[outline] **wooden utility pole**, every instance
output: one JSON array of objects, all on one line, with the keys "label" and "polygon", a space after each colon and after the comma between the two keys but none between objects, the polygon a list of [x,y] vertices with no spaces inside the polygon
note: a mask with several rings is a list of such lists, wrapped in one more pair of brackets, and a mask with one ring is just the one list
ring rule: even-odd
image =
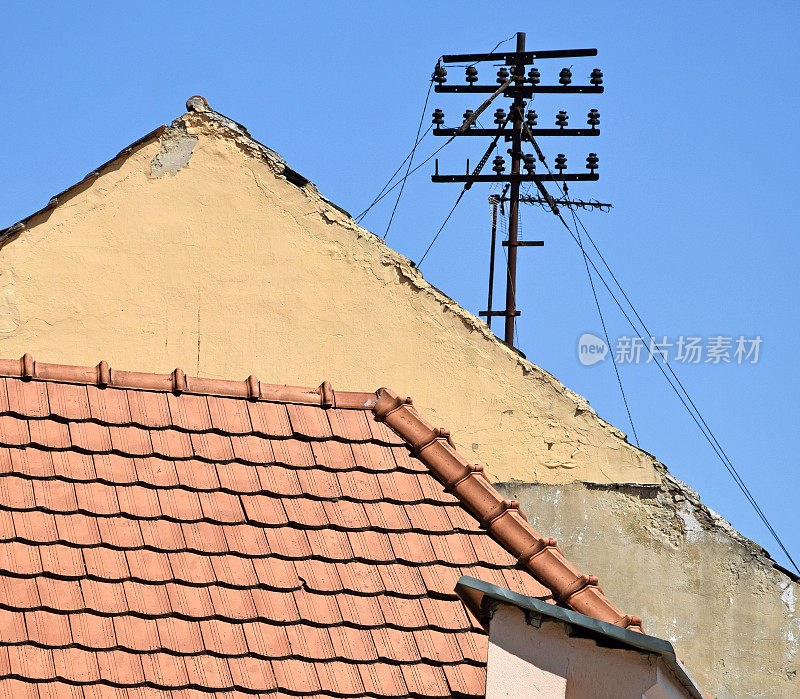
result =
[{"label": "wooden utility pole", "polygon": [[[524,32],[516,34],[516,51],[504,53],[444,55],[434,71],[435,91],[439,93],[492,93],[475,111],[467,110],[459,127],[444,128],[444,113],[438,108],[433,112],[434,136],[493,136],[494,142],[471,174],[468,164],[464,175],[439,175],[437,162],[433,182],[462,182],[466,191],[476,182],[503,182],[509,185],[508,199],[503,192],[502,201],[509,201],[508,239],[502,243],[507,247],[506,303],[504,311],[494,311],[491,307],[494,259],[494,234],[496,230],[496,208],[493,223],[492,253],[490,257],[489,307],[480,313],[490,326],[492,317],[501,316],[505,317],[504,340],[508,346],[514,346],[515,318],[521,314],[517,307],[517,251],[520,246],[543,246],[543,241],[525,241],[519,239],[519,206],[521,201],[532,197],[520,197],[520,187],[523,182],[535,183],[541,194],[541,198],[557,212],[556,202],[546,191],[542,182],[597,181],[597,157],[592,152],[587,159],[588,173],[565,173],[566,157],[559,153],[554,164],[556,171],[536,172],[537,156],[542,165],[546,165],[544,156],[534,138],[541,136],[599,136],[599,114],[594,108],[589,112],[587,123],[590,128],[568,128],[568,115],[562,110],[555,117],[555,128],[536,128],[538,116],[534,110],[526,111],[526,100],[538,93],[561,94],[597,94],[603,92],[601,71],[596,68],[589,75],[589,85],[572,85],[572,68],[562,68],[557,85],[541,85],[541,74],[534,64],[543,59],[585,57],[597,55],[596,49],[574,49],[547,51],[526,51]],[[513,99],[508,115],[501,109],[495,110],[496,129],[474,127],[478,117],[494,99],[501,96]],[[494,175],[480,173],[500,137],[510,144],[510,173],[505,173],[504,159],[500,156],[494,157]],[[497,72],[497,86],[476,85],[478,78],[476,63],[487,61],[503,65]],[[466,63],[466,85],[447,85],[446,63]],[[565,196],[559,200],[568,206],[590,204],[570,200]],[[523,145],[529,142],[537,154],[523,152]],[[535,66],[525,75],[526,66]]]}]

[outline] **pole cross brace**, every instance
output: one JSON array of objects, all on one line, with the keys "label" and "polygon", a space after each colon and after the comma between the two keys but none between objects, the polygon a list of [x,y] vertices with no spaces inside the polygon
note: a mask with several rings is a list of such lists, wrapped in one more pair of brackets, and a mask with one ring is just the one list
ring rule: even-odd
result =
[{"label": "pole cross brace", "polygon": [[529,246],[542,247],[545,245],[544,241],[518,241],[515,243],[511,243],[508,241],[502,241],[502,245],[506,247],[525,247]]},{"label": "pole cross brace", "polygon": [[502,311],[480,311],[479,316],[483,317],[487,316],[491,317],[506,316],[520,316],[522,311],[516,310],[512,312]]}]

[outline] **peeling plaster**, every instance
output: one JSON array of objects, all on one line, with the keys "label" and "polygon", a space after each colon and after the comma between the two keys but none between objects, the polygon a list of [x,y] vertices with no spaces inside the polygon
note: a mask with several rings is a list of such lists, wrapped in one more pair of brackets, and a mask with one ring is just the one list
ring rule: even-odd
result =
[{"label": "peeling plaster", "polygon": [[179,119],[165,130],[160,139],[161,151],[151,160],[151,176],[159,178],[167,174],[175,175],[181,169],[188,166],[193,150],[199,139],[198,136],[188,134],[185,124]]},{"label": "peeling plaster", "polygon": [[689,669],[712,697],[800,696],[800,617],[797,603],[800,587],[796,579],[777,567],[764,549],[737,532],[726,520],[701,503],[697,493],[658,465],[661,482],[659,486],[583,484],[549,485],[512,481],[496,485],[505,498],[518,500],[533,526],[545,536],[555,536],[566,557],[583,572],[597,574],[604,592],[620,608],[643,617],[646,632],[673,641]]},{"label": "peeling plaster", "polygon": [[787,607],[790,612],[795,612],[796,586],[787,581],[785,584],[783,593],[781,595],[781,599]]}]

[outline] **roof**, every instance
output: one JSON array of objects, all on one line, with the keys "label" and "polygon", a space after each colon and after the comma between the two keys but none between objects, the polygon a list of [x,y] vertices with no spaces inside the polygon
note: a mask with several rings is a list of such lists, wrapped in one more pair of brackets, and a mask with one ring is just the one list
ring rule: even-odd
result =
[{"label": "roof", "polygon": [[631,631],[577,612],[544,602],[536,598],[524,595],[469,576],[464,576],[457,583],[456,590],[467,606],[485,626],[489,625],[492,606],[497,603],[511,605],[535,617],[551,619],[570,625],[571,635],[587,636],[604,645],[656,654],[661,657],[690,695],[699,699],[704,699],[705,694],[691,677],[676,653],[671,643],[661,638]]},{"label": "roof", "polygon": [[384,388],[375,393],[335,392],[326,381],[317,389],[270,385],[255,379],[228,381],[188,377],[178,368],[169,375],[118,371],[101,362],[95,368],[38,363],[29,355],[0,364],[0,455],[0,690],[16,697],[40,696],[36,690],[71,697],[128,696],[205,697],[221,691],[227,699],[276,692],[289,696],[477,696],[484,694],[487,635],[452,590],[464,573],[532,597],[568,605],[637,630],[641,620],[624,615],[605,598],[593,577],[580,575],[555,546],[528,526],[516,503],[504,501],[475,466],[471,466],[450,446],[446,431],[429,426],[407,400]]}]

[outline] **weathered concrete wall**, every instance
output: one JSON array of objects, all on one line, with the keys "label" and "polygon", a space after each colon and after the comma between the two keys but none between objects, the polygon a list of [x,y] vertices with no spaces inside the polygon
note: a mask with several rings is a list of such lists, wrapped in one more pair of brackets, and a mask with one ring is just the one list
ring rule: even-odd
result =
[{"label": "weathered concrete wall", "polygon": [[385,384],[414,397],[432,419],[451,429],[460,449],[486,465],[492,476],[554,483],[574,481],[655,483],[651,457],[626,443],[623,434],[597,417],[586,401],[500,343],[481,322],[425,282],[409,263],[320,197],[313,185],[298,188],[281,176],[283,161],[232,124],[212,113],[191,112],[161,136],[115,164],[46,215],[35,217],[0,252],[0,356],[13,357],[26,352],[49,362],[93,364],[103,358],[122,369],[170,372],[176,365],[193,374],[241,379],[253,373],[265,381],[315,386],[328,378],[336,389],[373,390]]},{"label": "weathered concrete wall", "polygon": [[555,538],[569,559],[582,571],[598,575],[605,594],[620,607],[643,617],[646,632],[670,640],[701,687],[715,697],[800,697],[800,608],[800,586],[774,567],[760,548],[733,530],[727,522],[701,504],[695,492],[665,472],[659,487],[524,484],[516,481],[497,485],[505,497],[518,499],[535,529]]}]

